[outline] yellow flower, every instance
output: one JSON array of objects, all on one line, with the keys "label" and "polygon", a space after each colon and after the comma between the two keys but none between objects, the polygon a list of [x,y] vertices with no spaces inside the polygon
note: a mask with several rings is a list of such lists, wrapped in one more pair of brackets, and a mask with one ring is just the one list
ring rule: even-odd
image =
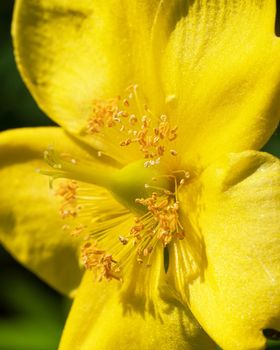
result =
[{"label": "yellow flower", "polygon": [[[62,127],[16,130],[3,133],[0,138],[1,176],[0,236],[3,244],[20,261],[61,292],[72,295],[78,290],[63,336],[60,349],[190,349],[207,350],[214,349],[215,345],[198,324],[225,350],[264,349],[266,340],[262,330],[271,329],[280,330],[280,161],[269,154],[258,152],[275,130],[279,121],[280,75],[280,42],[274,33],[276,0],[194,0],[190,1],[138,0],[72,0],[18,0],[15,7],[13,35],[17,63],[24,80],[39,106]],[[52,180],[48,191],[48,177],[34,172],[35,167]],[[42,160],[43,151],[49,167]]]}]

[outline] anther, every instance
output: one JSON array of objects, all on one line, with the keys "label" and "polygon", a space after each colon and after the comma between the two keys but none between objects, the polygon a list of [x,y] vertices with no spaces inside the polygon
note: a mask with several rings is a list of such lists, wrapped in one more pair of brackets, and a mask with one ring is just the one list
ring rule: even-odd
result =
[{"label": "anther", "polygon": [[74,228],[71,232],[70,234],[73,236],[78,236],[84,231],[85,227],[84,225],[80,224]]},{"label": "anther", "polygon": [[131,114],[129,118],[129,122],[131,126],[132,124],[132,126],[136,124],[138,121],[137,117],[133,114]]},{"label": "anther", "polygon": [[123,104],[125,107],[129,107],[130,105],[128,100],[126,99],[123,100]]},{"label": "anther", "polygon": [[128,242],[128,238],[127,238],[123,236],[119,236],[119,241],[124,245],[126,245]]},{"label": "anther", "polygon": [[181,186],[185,184],[185,179],[181,179],[179,183]]}]

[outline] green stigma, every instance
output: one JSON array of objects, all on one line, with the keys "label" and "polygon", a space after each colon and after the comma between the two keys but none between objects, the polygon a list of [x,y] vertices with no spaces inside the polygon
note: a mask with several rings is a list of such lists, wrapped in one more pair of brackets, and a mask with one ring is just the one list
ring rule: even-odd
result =
[{"label": "green stigma", "polygon": [[80,181],[102,187],[109,191],[117,201],[123,205],[131,211],[139,214],[143,213],[143,206],[137,203],[137,199],[146,198],[150,197],[153,192],[157,190],[169,192],[171,188],[170,178],[165,175],[161,165],[157,164],[147,167],[142,160],[137,161],[129,164],[120,169],[112,168],[107,165],[103,165],[101,162],[93,165],[85,161],[77,160],[67,154],[59,154],[51,148],[44,153],[46,162],[54,169],[50,171],[40,170],[40,173],[50,176],[54,179],[57,178],[66,178]]},{"label": "green stigma", "polygon": [[138,213],[143,213],[143,207],[135,200],[142,198],[148,198],[156,190],[169,191],[170,185],[170,179],[164,176],[162,167],[158,165],[151,167],[144,167],[143,161],[139,161],[132,163],[113,173],[109,190],[118,201],[131,210]]}]

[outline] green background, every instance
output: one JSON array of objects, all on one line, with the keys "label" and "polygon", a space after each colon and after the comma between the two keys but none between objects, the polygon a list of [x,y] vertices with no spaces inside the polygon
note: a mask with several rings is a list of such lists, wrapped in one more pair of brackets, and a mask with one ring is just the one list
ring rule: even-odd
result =
[{"label": "green background", "polygon": [[[0,248],[0,350],[53,350],[57,349],[62,330],[71,302],[58,294],[12,259],[7,252]],[[54,125],[38,108],[23,84],[16,69],[13,57],[10,30],[13,1],[5,0],[0,0],[0,80],[1,84],[0,105],[0,130],[29,126]],[[280,157],[280,133],[279,128],[265,148],[265,150]],[[280,349],[280,343],[271,342],[268,349]]]}]

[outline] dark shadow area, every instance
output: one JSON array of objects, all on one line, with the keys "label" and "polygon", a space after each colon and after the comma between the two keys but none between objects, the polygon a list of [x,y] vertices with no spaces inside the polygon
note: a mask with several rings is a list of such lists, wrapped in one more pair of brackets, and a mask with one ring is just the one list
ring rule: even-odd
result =
[{"label": "dark shadow area", "polygon": [[280,37],[280,0],[276,0],[276,10],[275,27],[275,35],[278,37]]},{"label": "dark shadow area", "polygon": [[280,340],[280,332],[274,329],[264,329],[263,332],[264,335],[267,339],[275,341],[278,340]]}]

